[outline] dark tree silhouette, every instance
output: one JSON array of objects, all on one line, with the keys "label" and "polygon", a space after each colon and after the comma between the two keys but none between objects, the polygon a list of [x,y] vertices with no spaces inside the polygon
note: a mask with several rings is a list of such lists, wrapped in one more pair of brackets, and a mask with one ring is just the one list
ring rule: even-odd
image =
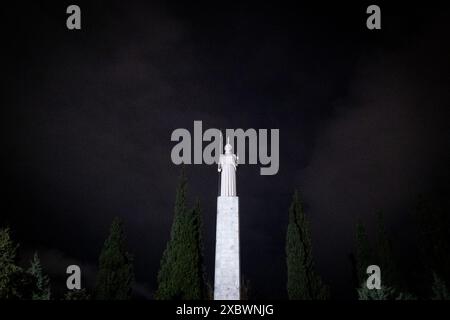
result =
[{"label": "dark tree silhouette", "polygon": [[355,257],[356,263],[356,267],[358,286],[364,283],[367,278],[367,274],[366,271],[368,266],[372,264],[371,261],[371,251],[367,235],[364,227],[362,223],[358,221],[356,229],[356,252]]},{"label": "dark tree silhouette", "polygon": [[0,230],[0,299],[20,299],[31,300],[33,296],[32,295],[36,288],[36,280],[34,276],[24,270],[20,267],[16,265],[16,256],[18,245],[14,244],[14,243],[10,236],[10,232],[9,228]]},{"label": "dark tree silhouette", "polygon": [[201,230],[202,226],[201,211],[198,201],[195,208],[191,210],[187,209],[186,198],[187,180],[183,169],[180,177],[180,181],[176,193],[174,216],[170,238],[161,260],[160,269],[158,275],[158,287],[155,296],[156,299],[166,300],[169,299],[181,299],[185,300],[198,299],[204,299],[207,295],[207,288],[204,274]]},{"label": "dark tree silhouette", "polygon": [[50,300],[51,293],[50,292],[50,281],[47,275],[44,274],[42,266],[39,257],[37,253],[35,253],[31,262],[31,265],[28,271],[36,280],[36,287],[32,295],[32,300]]},{"label": "dark tree silhouette", "polygon": [[329,297],[328,287],[323,284],[321,279],[316,273],[314,269],[309,224],[305,216],[303,209],[303,205],[297,191],[295,191],[289,213],[289,221],[286,239],[287,271],[288,280],[287,285],[288,295],[290,299],[297,300],[325,299]]},{"label": "dark tree silhouette", "polygon": [[67,292],[66,293],[64,297],[65,300],[88,300],[90,299],[90,295],[87,292],[85,288],[77,290],[78,289],[71,290]]},{"label": "dark tree silhouette", "polygon": [[388,286],[400,286],[402,282],[400,278],[400,274],[398,271],[396,262],[395,257],[393,251],[392,244],[385,225],[384,216],[382,211],[378,211],[376,214],[377,222],[377,260],[375,264],[379,266],[381,270],[382,278],[382,283]]},{"label": "dark tree silhouette", "polygon": [[104,244],[99,260],[99,270],[97,276],[95,290],[95,298],[101,300],[126,300],[131,298],[132,285],[134,277],[133,272],[132,259],[126,248],[126,241],[123,229],[123,223],[119,218],[115,218],[112,223],[109,235]]},{"label": "dark tree silhouette", "polygon": [[424,267],[427,269],[428,274],[436,273],[439,279],[448,285],[450,284],[450,255],[448,254],[450,251],[450,220],[447,213],[448,209],[445,205],[438,201],[433,199],[429,196],[422,196],[419,197],[416,209],[416,216],[419,228],[419,242],[421,259]]}]

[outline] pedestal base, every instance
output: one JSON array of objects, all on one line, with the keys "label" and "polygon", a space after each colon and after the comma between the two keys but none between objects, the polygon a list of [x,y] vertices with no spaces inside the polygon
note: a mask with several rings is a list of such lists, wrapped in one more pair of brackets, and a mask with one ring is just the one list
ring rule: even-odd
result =
[{"label": "pedestal base", "polygon": [[239,197],[225,197],[219,196],[217,202],[216,242],[215,263],[214,300],[240,300],[240,259],[239,236]]}]

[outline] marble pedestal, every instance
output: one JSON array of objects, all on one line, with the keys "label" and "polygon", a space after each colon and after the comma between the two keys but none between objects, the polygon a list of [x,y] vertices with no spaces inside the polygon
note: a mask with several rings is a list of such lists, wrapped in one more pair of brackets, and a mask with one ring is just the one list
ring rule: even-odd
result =
[{"label": "marble pedestal", "polygon": [[240,300],[240,258],[239,235],[239,198],[235,196],[228,197],[226,196],[218,196],[217,201],[216,242],[215,260],[214,300]]}]

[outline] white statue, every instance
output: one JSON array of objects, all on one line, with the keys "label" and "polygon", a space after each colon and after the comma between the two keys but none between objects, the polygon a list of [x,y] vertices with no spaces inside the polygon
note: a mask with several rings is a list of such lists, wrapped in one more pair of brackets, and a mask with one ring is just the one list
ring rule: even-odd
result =
[{"label": "white statue", "polygon": [[221,187],[220,196],[232,197],[236,197],[236,171],[238,163],[238,157],[232,153],[232,147],[229,142],[229,137],[225,146],[225,154],[220,154],[218,166],[218,171],[221,172]]}]

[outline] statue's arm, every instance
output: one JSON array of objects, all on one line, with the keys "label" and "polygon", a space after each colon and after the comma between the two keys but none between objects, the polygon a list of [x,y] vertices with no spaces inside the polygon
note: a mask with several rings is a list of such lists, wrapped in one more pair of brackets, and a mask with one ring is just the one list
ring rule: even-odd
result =
[{"label": "statue's arm", "polygon": [[222,155],[219,156],[218,167],[218,172],[221,172],[222,168]]}]

